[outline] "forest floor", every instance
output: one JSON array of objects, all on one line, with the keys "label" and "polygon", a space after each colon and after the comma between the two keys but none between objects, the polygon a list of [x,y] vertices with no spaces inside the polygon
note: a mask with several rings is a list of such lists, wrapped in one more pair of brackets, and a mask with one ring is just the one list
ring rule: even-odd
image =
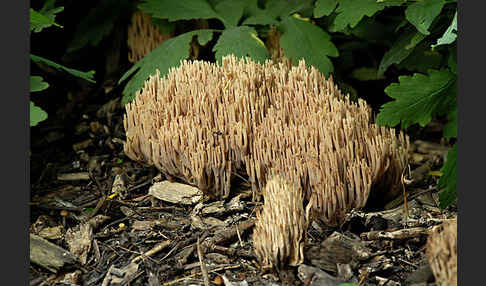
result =
[{"label": "forest floor", "polygon": [[[410,171],[407,175],[406,200],[402,196],[377,208],[351,212],[345,223],[338,227],[328,227],[316,221],[312,222],[307,232],[304,264],[274,273],[262,273],[252,248],[251,235],[255,218],[255,210],[261,203],[251,201],[250,188],[243,183],[237,185],[228,199],[223,201],[207,200],[203,197],[190,203],[175,199],[170,202],[149,193],[149,189],[158,182],[164,180],[153,167],[142,166],[126,157],[123,151],[124,134],[120,98],[113,96],[98,104],[85,104],[67,121],[61,116],[54,116],[31,130],[31,196],[30,209],[31,261],[29,275],[30,285],[152,285],[215,285],[339,285],[345,282],[367,285],[435,285],[425,254],[428,229],[457,214],[455,206],[442,210],[438,208],[437,173],[449,148],[437,142],[428,141],[426,132],[422,139],[413,141],[410,153]],[[69,104],[58,109],[58,114],[74,113],[73,106]],[[172,187],[183,192],[189,187],[175,183]]]}]

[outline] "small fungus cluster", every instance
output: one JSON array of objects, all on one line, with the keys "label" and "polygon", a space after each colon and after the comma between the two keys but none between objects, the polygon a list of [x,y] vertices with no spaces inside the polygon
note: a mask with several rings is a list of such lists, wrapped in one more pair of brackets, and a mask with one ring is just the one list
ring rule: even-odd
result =
[{"label": "small fungus cluster", "polygon": [[174,35],[162,33],[151,21],[151,16],[140,11],[137,11],[132,15],[131,24],[128,28],[127,41],[128,47],[129,49],[128,58],[130,62],[135,63],[153,50],[161,43],[171,38]]},{"label": "small fungus cluster", "polygon": [[426,254],[433,273],[436,280],[436,285],[445,286],[457,285],[457,219],[452,219],[444,222],[440,225],[435,227],[430,231],[427,243],[427,249]]},{"label": "small fungus cluster", "polygon": [[[326,79],[315,67],[307,67],[303,60],[297,66],[269,61],[259,64],[247,59],[240,59],[230,56],[223,58],[221,65],[200,61],[183,61],[179,67],[171,69],[164,78],[158,73],[149,79],[133,101],[127,105],[124,123],[127,139],[124,149],[126,154],[134,160],[155,166],[166,176],[180,179],[216,197],[229,197],[232,178],[247,177],[256,200],[263,194],[265,203],[254,234],[255,249],[264,264],[277,265],[279,260],[294,264],[301,261],[301,232],[310,216],[320,219],[331,226],[341,222],[348,211],[364,206],[372,189],[378,189],[385,193],[397,193],[400,189],[401,174],[407,163],[408,138],[401,133],[374,124],[370,108],[361,98],[354,102],[340,92],[331,79]],[[305,220],[303,209],[309,210]],[[288,234],[275,233],[288,230]]]}]

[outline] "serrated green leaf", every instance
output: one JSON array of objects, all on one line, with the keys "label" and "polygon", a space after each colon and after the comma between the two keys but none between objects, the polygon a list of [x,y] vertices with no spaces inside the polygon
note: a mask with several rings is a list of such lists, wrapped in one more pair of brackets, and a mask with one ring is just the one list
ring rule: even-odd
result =
[{"label": "serrated green leaf", "polygon": [[338,0],[339,5],[336,10],[337,15],[334,21],[333,31],[342,31],[348,26],[352,28],[356,26],[361,19],[365,16],[371,17],[377,12],[382,10],[386,7],[391,6],[396,6],[400,5],[405,1],[390,1],[379,3],[375,0]]},{"label": "serrated green leaf", "polygon": [[113,29],[115,23],[121,16],[134,8],[134,2],[129,0],[105,0],[103,1],[99,1],[96,7],[92,8],[89,12],[86,17],[83,18],[77,26],[74,35],[74,37],[68,45],[67,52],[70,53],[89,45],[93,46],[97,46],[105,36],[109,35]]},{"label": "serrated green leaf", "polygon": [[428,30],[434,19],[439,15],[441,10],[445,3],[445,0],[428,0],[426,1],[417,1],[413,4],[409,5],[405,11],[406,19],[417,28],[418,31],[425,35],[429,35],[430,33]]},{"label": "serrated green leaf", "polygon": [[124,105],[134,98],[137,91],[143,87],[146,80],[158,70],[159,70],[162,76],[166,74],[171,67],[179,66],[181,60],[187,59],[190,54],[190,44],[194,36],[197,36],[200,44],[204,45],[211,40],[214,30],[205,30],[203,29],[191,31],[165,41],[135,64],[122,76],[118,83],[122,82],[134,73],[134,75],[128,82],[123,91],[122,105]]},{"label": "serrated green leaf", "polygon": [[78,71],[80,70],[71,69],[44,58],[38,56],[32,55],[30,55],[30,59],[36,63],[38,64],[40,63],[45,64],[54,68],[63,70],[77,77],[82,78],[90,82],[94,83],[96,82],[92,79],[94,78],[95,71],[84,72]]},{"label": "serrated green leaf", "polygon": [[44,13],[38,12],[31,8],[30,11],[30,31],[39,32],[43,30],[45,28],[52,26],[62,27],[62,26],[56,23],[54,19],[55,19],[55,14],[59,12],[63,11],[64,7],[58,7],[48,12],[50,13]]},{"label": "serrated green leaf", "polygon": [[455,144],[452,149],[448,152],[444,166],[441,169],[442,175],[438,183],[438,188],[443,190],[439,195],[439,207],[443,209],[447,208],[449,206],[456,201],[457,197],[457,144]]},{"label": "serrated green leaf", "polygon": [[444,126],[443,131],[443,137],[446,138],[457,138],[457,105],[454,110],[448,114],[447,118],[448,120],[447,124]]},{"label": "serrated green leaf", "polygon": [[386,70],[393,64],[397,64],[406,58],[413,52],[413,48],[425,38],[425,35],[414,31],[409,30],[401,34],[401,35],[394,43],[390,49],[384,55],[380,63],[378,70],[378,75],[383,75]]},{"label": "serrated green leaf", "polygon": [[36,92],[44,90],[48,88],[49,86],[50,85],[46,82],[44,82],[42,77],[40,76],[30,76],[30,92]]},{"label": "serrated green leaf", "polygon": [[218,3],[214,8],[214,9],[220,16],[226,29],[227,28],[236,27],[243,14],[245,8],[247,4],[246,0],[227,0]]},{"label": "serrated green leaf", "polygon": [[30,127],[35,126],[40,122],[46,119],[47,119],[47,113],[39,107],[35,105],[31,100],[30,102]]},{"label": "serrated green leaf", "polygon": [[331,41],[331,36],[319,27],[310,23],[310,22],[300,20],[294,17],[287,17],[281,22],[280,29],[283,31],[280,39],[280,45],[284,52],[285,56],[291,59],[296,63],[303,58],[307,65],[313,65],[323,73],[327,75],[333,71],[333,65],[329,58],[330,57],[337,57],[339,54],[337,49]]},{"label": "serrated green leaf", "polygon": [[377,69],[372,67],[362,67],[360,68],[354,69],[351,74],[352,77],[358,80],[363,81],[379,80],[384,79],[384,76],[378,76],[377,71]]},{"label": "serrated green leaf", "polygon": [[431,46],[434,48],[437,46],[441,45],[450,44],[454,42],[456,40],[457,36],[457,10],[451,24],[445,32],[442,37],[438,39],[436,44]]},{"label": "serrated green leaf", "polygon": [[384,104],[381,108],[376,120],[377,124],[393,127],[400,123],[403,129],[417,123],[423,127],[430,122],[433,117],[450,112],[456,102],[456,76],[445,68],[441,70],[430,70],[428,75],[419,74],[417,73],[412,76],[399,76],[399,83],[393,83],[385,89],[387,95],[397,100]]},{"label": "serrated green leaf", "polygon": [[208,2],[204,0],[186,0],[182,1],[166,0],[145,0],[136,7],[145,13],[150,14],[155,18],[167,19],[170,21],[198,19],[209,19],[216,18],[222,20],[218,14],[216,13]]},{"label": "serrated green leaf", "polygon": [[257,37],[256,29],[246,26],[242,26],[224,30],[213,49],[216,53],[216,59],[220,62],[223,56],[233,54],[237,57],[249,57],[258,62],[262,63],[269,58],[268,52],[263,42]]},{"label": "serrated green leaf", "polygon": [[315,18],[319,18],[324,16],[328,16],[335,10],[338,3],[338,0],[317,0],[315,5],[314,12],[314,16]]}]

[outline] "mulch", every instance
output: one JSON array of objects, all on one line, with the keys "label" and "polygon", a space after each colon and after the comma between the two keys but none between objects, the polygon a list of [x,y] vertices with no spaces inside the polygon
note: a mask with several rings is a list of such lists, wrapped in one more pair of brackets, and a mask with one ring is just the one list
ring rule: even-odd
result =
[{"label": "mulch", "polygon": [[[347,282],[363,285],[436,285],[425,255],[427,232],[431,227],[457,215],[455,205],[444,210],[438,209],[437,173],[449,148],[438,142],[429,142],[425,133],[422,140],[415,140],[412,145],[410,169],[404,181],[407,194],[391,202],[383,202],[349,214],[345,223],[338,227],[329,227],[317,221],[311,223],[306,235],[305,261],[302,265],[273,272],[261,271],[253,251],[251,235],[255,219],[255,211],[262,203],[252,201],[250,188],[244,181],[238,182],[227,200],[215,200],[196,193],[190,200],[164,200],[148,191],[155,185],[165,181],[153,167],[144,166],[130,160],[123,153],[124,134],[120,98],[112,96],[100,104],[84,105],[77,115],[68,120],[54,116],[31,130],[31,164],[30,285],[270,285],[338,285]],[[186,186],[174,183],[173,190],[183,190]]]}]

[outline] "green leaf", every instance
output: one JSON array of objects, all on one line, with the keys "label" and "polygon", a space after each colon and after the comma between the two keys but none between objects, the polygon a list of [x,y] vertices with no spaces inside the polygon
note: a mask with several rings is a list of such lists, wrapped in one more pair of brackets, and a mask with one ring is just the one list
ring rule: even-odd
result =
[{"label": "green leaf", "polygon": [[331,41],[331,36],[319,27],[310,23],[310,22],[300,20],[295,17],[287,17],[281,23],[280,28],[283,32],[280,40],[280,44],[284,51],[285,55],[296,63],[301,59],[305,60],[307,65],[313,65],[323,73],[327,75],[333,71],[333,65],[328,57],[337,57],[339,54],[337,49]]},{"label": "green leaf", "polygon": [[457,197],[457,144],[454,144],[453,148],[448,152],[445,163],[441,170],[442,175],[438,183],[438,188],[443,190],[439,195],[439,207],[443,209],[447,208],[449,206],[456,201]]},{"label": "green leaf", "polygon": [[457,138],[457,105],[454,110],[448,114],[447,119],[448,119],[448,123],[444,126],[443,131],[443,137],[446,138]]},{"label": "green leaf", "polygon": [[179,66],[181,60],[187,59],[190,54],[190,44],[194,36],[197,36],[200,44],[204,45],[211,40],[214,30],[195,30],[180,35],[165,41],[139,61],[132,66],[121,78],[119,84],[133,74],[134,75],[128,82],[123,91],[122,105],[126,104],[134,98],[137,91],[143,87],[146,80],[158,70],[159,70],[162,76],[166,74],[171,67]]},{"label": "green leaf", "polygon": [[220,16],[223,23],[226,28],[236,27],[243,14],[245,8],[247,4],[245,0],[227,0],[219,3],[213,8]]},{"label": "green leaf", "polygon": [[167,19],[170,21],[197,19],[207,19],[216,18],[223,21],[217,13],[216,13],[208,2],[204,0],[186,0],[182,1],[166,0],[145,0],[136,7],[145,13],[150,14],[155,18]]},{"label": "green leaf", "polygon": [[431,46],[434,48],[437,46],[441,45],[450,44],[454,42],[456,40],[457,36],[457,10],[451,24],[445,32],[442,37],[438,39],[436,44]]},{"label": "green leaf", "polygon": [[46,82],[44,82],[42,77],[40,76],[30,76],[30,92],[35,92],[44,90],[48,88],[49,86],[50,85]]},{"label": "green leaf", "polygon": [[397,100],[384,104],[381,108],[376,120],[377,124],[393,127],[400,123],[403,129],[417,123],[423,127],[430,122],[432,118],[438,115],[447,114],[450,112],[456,103],[456,83],[457,79],[455,75],[446,69],[441,70],[430,70],[428,75],[419,74],[417,73],[412,76],[399,76],[399,83],[393,83],[385,89],[387,95]]},{"label": "green leaf", "polygon": [[217,60],[221,61],[222,57],[233,53],[236,57],[246,57],[248,56],[254,60],[262,63],[270,57],[264,44],[257,36],[255,29],[247,26],[241,26],[224,30],[213,49],[216,53],[215,55]]},{"label": "green leaf", "polygon": [[339,4],[336,10],[337,15],[334,21],[333,31],[342,31],[348,26],[352,28],[356,26],[361,19],[365,16],[371,17],[377,12],[382,10],[386,7],[391,6],[396,6],[400,5],[405,1],[390,1],[379,3],[375,0],[338,0]]},{"label": "green leaf", "polygon": [[62,27],[62,26],[56,23],[54,19],[55,19],[55,14],[59,12],[63,11],[64,7],[59,7],[52,10],[47,13],[42,13],[38,12],[31,8],[30,11],[30,31],[38,32],[42,31],[42,29],[49,27],[53,25],[58,27]]},{"label": "green leaf", "polygon": [[132,10],[134,7],[133,1],[127,0],[105,0],[103,1],[99,1],[96,7],[92,8],[86,16],[79,23],[76,28],[76,32],[74,33],[74,37],[68,45],[67,52],[70,53],[89,45],[93,46],[97,46],[105,36],[109,35],[113,29],[116,21],[125,13]]},{"label": "green leaf", "polygon": [[40,122],[46,119],[47,119],[47,113],[39,107],[35,105],[31,100],[30,102],[30,127],[35,126]]},{"label": "green leaf", "polygon": [[317,0],[315,5],[314,12],[314,16],[315,18],[319,18],[325,16],[329,16],[335,9],[338,3],[338,0]]},{"label": "green leaf", "polygon": [[386,70],[393,64],[397,64],[409,56],[412,52],[414,47],[424,39],[426,35],[410,30],[401,34],[401,35],[394,43],[390,49],[384,55],[380,63],[378,70],[378,75],[383,75]]},{"label": "green leaf", "polygon": [[378,80],[384,79],[384,76],[379,76],[377,73],[377,69],[372,67],[362,67],[354,70],[352,72],[351,76],[356,79],[361,81],[365,81]]},{"label": "green leaf", "polygon": [[38,56],[32,55],[30,55],[30,59],[36,63],[39,64],[45,64],[54,68],[63,70],[77,77],[82,78],[90,82],[95,83],[95,81],[93,80],[95,72],[93,71],[86,72],[82,72],[78,70],[68,68],[54,62]]},{"label": "green leaf", "polygon": [[445,0],[427,0],[425,1],[417,1],[413,4],[409,5],[405,11],[406,19],[417,28],[418,31],[425,35],[429,35],[430,33],[428,30],[434,19],[439,15],[441,10],[445,3]]}]

